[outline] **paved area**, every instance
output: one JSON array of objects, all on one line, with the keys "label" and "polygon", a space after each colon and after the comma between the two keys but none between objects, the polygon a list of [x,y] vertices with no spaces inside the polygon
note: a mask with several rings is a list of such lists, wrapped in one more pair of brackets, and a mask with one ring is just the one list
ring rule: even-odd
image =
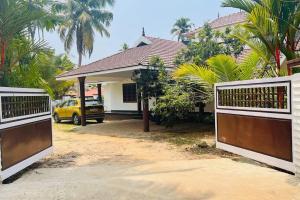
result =
[{"label": "paved area", "polygon": [[[93,124],[83,128],[73,128],[69,125],[55,128],[55,153],[50,157],[36,165],[22,174],[12,183],[0,186],[0,199],[11,200],[40,200],[44,199],[57,200],[82,199],[86,200],[101,199],[128,199],[132,200],[149,199],[255,199],[263,200],[268,199],[300,199],[300,181],[291,175],[269,168],[217,156],[199,156],[188,152],[181,148],[164,141],[156,141],[141,132],[141,121],[108,122],[103,124]],[[162,127],[152,125],[152,132],[147,134],[153,135],[163,132]]]}]

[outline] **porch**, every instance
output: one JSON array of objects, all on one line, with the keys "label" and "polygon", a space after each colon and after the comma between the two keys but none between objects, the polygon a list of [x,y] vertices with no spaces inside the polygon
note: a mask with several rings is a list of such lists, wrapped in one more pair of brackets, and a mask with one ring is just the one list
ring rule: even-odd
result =
[{"label": "porch", "polygon": [[[132,118],[139,119],[142,117],[142,103],[141,96],[142,95],[138,94],[136,85],[131,79],[134,70],[147,68],[144,66],[137,66],[135,67],[123,68],[119,70],[107,70],[103,72],[99,72],[88,74],[83,74],[86,76],[82,76],[82,74],[70,77],[64,78],[58,78],[58,80],[72,80],[78,82],[79,89],[80,93],[82,114],[82,118],[81,122],[84,127],[86,124],[85,109],[85,89],[87,84],[97,84],[98,92],[98,96],[103,98],[102,101],[104,106],[105,112],[107,119],[128,119]],[[101,93],[103,89],[105,92]]]}]

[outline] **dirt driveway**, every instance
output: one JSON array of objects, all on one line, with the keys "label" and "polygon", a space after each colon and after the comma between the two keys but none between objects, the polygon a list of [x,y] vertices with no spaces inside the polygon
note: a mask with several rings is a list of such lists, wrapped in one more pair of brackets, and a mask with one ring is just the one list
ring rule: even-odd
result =
[{"label": "dirt driveway", "polygon": [[54,126],[54,137],[55,153],[50,157],[35,165],[21,174],[10,184],[0,185],[0,199],[11,200],[19,199],[24,200],[59,200],[82,199],[86,200],[127,199],[133,200],[148,199],[246,199],[300,199],[300,181],[293,176],[249,161],[221,151],[217,151],[210,147],[204,148],[200,145],[204,139],[211,147],[214,137],[210,126],[186,124],[167,131],[161,126],[152,125],[152,132],[146,134],[142,132],[142,121],[135,120],[125,121],[106,122],[102,124],[92,124],[83,128],[65,124]]}]

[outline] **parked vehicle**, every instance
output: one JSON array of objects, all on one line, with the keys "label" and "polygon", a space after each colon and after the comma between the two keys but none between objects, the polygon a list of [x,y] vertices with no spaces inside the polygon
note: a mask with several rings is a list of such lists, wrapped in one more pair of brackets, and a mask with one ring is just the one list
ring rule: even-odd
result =
[{"label": "parked vehicle", "polygon": [[[69,99],[71,100],[64,101],[56,106],[53,113],[54,122],[59,123],[63,120],[70,120],[76,125],[80,125],[81,121],[81,116],[80,99]],[[95,120],[99,123],[102,123],[104,119],[104,110],[103,106],[99,101],[95,100],[86,100],[86,119]]]}]

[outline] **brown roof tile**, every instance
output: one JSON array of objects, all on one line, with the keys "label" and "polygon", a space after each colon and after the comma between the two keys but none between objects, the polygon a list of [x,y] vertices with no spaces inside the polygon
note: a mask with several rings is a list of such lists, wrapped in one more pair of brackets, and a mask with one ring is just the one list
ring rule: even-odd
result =
[{"label": "brown roof tile", "polygon": [[[220,17],[209,22],[208,24],[214,29],[231,26],[234,25],[245,22],[247,18],[246,13],[244,12],[240,12],[231,14],[221,17]],[[193,35],[203,28],[201,27],[198,28],[192,31],[187,34],[189,36]]]},{"label": "brown roof tile", "polygon": [[89,73],[95,72],[99,72],[108,70],[117,69],[133,66],[143,65],[148,66],[150,58],[154,56],[158,56],[162,58],[164,62],[167,67],[175,67],[173,63],[178,52],[186,46],[183,43],[162,39],[150,37],[144,37],[152,42],[151,44],[145,45],[138,47],[131,48],[127,50],[113,55],[97,61],[65,73],[58,76],[57,78],[72,76]]}]

